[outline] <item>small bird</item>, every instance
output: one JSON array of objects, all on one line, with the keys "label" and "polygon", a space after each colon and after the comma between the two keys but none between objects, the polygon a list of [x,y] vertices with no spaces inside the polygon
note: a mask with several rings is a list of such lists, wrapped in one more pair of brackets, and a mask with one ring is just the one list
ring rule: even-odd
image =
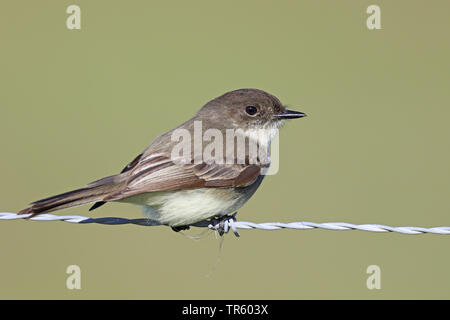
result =
[{"label": "small bird", "polygon": [[[91,182],[86,187],[33,202],[31,206],[18,213],[33,216],[75,206],[94,203],[90,211],[110,202],[124,202],[142,206],[144,215],[160,224],[169,226],[176,231],[182,230],[197,222],[213,218],[225,217],[239,209],[256,191],[264,178],[264,169],[270,165],[270,153],[266,159],[254,154],[252,145],[267,151],[275,134],[287,119],[301,118],[307,114],[286,109],[277,97],[258,89],[240,89],[228,92],[206,103],[193,117],[174,129],[160,135],[141,153],[130,162],[120,173]],[[219,146],[224,140],[233,142],[232,146]],[[224,139],[231,131],[232,139]],[[239,147],[239,141],[244,141],[244,147]],[[221,153],[225,154],[227,160],[219,161],[224,158]],[[185,144],[180,145],[181,135]],[[211,133],[207,139],[205,138],[207,132]],[[210,147],[213,142],[216,148]],[[209,153],[211,157],[204,157]],[[198,133],[199,126],[202,131]]]}]

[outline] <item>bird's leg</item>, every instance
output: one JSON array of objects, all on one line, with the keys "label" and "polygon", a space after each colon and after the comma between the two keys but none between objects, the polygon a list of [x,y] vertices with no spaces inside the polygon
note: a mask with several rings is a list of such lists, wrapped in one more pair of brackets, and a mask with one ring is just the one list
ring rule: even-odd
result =
[{"label": "bird's leg", "polygon": [[[204,220],[193,224],[193,226],[202,227],[207,227],[207,226],[211,229],[216,230],[219,234],[221,236],[228,232],[231,227],[234,234],[238,237],[240,236],[233,224],[236,220],[237,211],[233,215],[225,215],[213,218],[209,220]],[[191,225],[185,225],[183,226],[172,226],[172,231],[179,232],[183,230],[189,230]]]},{"label": "bird's leg", "polygon": [[[231,223],[236,221],[236,216],[237,212],[233,213],[235,214],[230,215],[226,215],[216,218],[212,220],[213,228],[218,232],[220,236],[223,236],[229,229],[231,225]],[[238,237],[240,236],[238,232],[232,227],[234,234]]]},{"label": "bird's leg", "polygon": [[186,226],[181,226],[171,227],[173,231],[178,232],[182,231],[183,230],[189,230],[190,228],[190,226],[188,225],[184,225]]}]

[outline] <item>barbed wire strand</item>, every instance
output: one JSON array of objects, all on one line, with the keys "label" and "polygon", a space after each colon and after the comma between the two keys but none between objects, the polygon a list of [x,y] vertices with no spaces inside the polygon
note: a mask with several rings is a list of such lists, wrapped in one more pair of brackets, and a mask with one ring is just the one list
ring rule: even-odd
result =
[{"label": "barbed wire strand", "polygon": [[[231,229],[236,236],[239,236],[237,229],[252,229],[269,230],[292,229],[298,230],[319,229],[342,231],[345,230],[355,230],[375,232],[393,232],[412,235],[426,233],[448,235],[450,234],[450,227],[435,227],[431,228],[415,227],[395,227],[378,224],[361,224],[359,225],[341,222],[316,223],[312,222],[294,222],[286,223],[276,222],[256,223],[244,221],[236,221],[235,214],[224,220],[219,220],[215,219],[202,221],[191,225],[197,227],[206,227],[224,233],[228,233]],[[0,212],[0,220],[8,220],[25,219],[35,221],[60,221],[84,224],[91,223],[107,225],[116,225],[131,224],[143,226],[157,226],[162,224],[160,222],[144,218],[136,219],[132,219],[113,217],[91,218],[82,216],[72,215],[61,216],[49,214],[42,214],[29,218],[31,214],[18,215],[18,214],[6,212]]]}]

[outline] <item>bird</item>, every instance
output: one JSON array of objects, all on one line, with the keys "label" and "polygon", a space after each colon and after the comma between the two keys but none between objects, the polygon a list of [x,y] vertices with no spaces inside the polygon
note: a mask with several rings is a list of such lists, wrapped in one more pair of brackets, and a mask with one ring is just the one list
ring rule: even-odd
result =
[{"label": "bird", "polygon": [[[274,136],[287,120],[305,117],[305,113],[287,109],[277,97],[262,90],[249,88],[230,91],[209,101],[192,117],[177,127],[156,137],[150,145],[123,168],[120,173],[95,180],[84,187],[33,202],[18,214],[29,214],[29,218],[41,214],[81,205],[91,204],[90,212],[109,202],[128,203],[141,206],[144,215],[160,224],[170,226],[175,231],[186,229],[194,223],[208,219],[225,217],[241,208],[252,196],[260,186],[265,176],[264,172],[270,165],[270,144]],[[230,148],[219,145],[225,138],[231,131],[233,144]],[[266,151],[266,159],[252,153],[252,145]],[[234,144],[235,140],[244,142],[243,146],[238,143]],[[204,157],[207,150],[211,157]],[[208,131],[210,139],[204,139]],[[213,139],[215,148],[211,147]]]}]

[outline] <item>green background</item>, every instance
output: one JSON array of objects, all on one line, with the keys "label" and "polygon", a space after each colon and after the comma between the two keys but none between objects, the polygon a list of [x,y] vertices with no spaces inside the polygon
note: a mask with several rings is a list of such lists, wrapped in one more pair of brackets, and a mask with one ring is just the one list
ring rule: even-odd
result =
[{"label": "green background", "polygon": [[[2,0],[0,6],[0,70],[1,211],[17,212],[32,201],[83,186],[92,180],[118,172],[156,137],[193,115],[205,102],[229,90],[250,86],[266,90],[293,108],[307,113],[310,117],[288,123],[280,134],[280,172],[267,178],[256,194],[239,212],[238,219],[256,222],[283,221],[343,222],[429,227],[450,225],[450,82],[449,1],[440,1],[200,1],[32,1]],[[110,298],[193,299],[414,298],[450,298],[450,236],[316,230],[242,231],[239,240],[230,233],[225,239],[220,262],[208,277],[217,259],[219,243],[212,233],[200,241],[193,241],[164,227],[80,225],[60,222],[0,221],[0,298]],[[62,214],[141,218],[140,208],[125,204],[109,204],[89,214],[85,206],[59,212]],[[381,6],[382,31],[366,29],[366,8],[373,3]],[[73,264],[81,266],[82,290],[66,290],[66,267]],[[66,29],[66,8],[73,3],[81,6],[82,30]],[[366,268],[373,264],[381,267],[381,290],[366,289]]]}]

